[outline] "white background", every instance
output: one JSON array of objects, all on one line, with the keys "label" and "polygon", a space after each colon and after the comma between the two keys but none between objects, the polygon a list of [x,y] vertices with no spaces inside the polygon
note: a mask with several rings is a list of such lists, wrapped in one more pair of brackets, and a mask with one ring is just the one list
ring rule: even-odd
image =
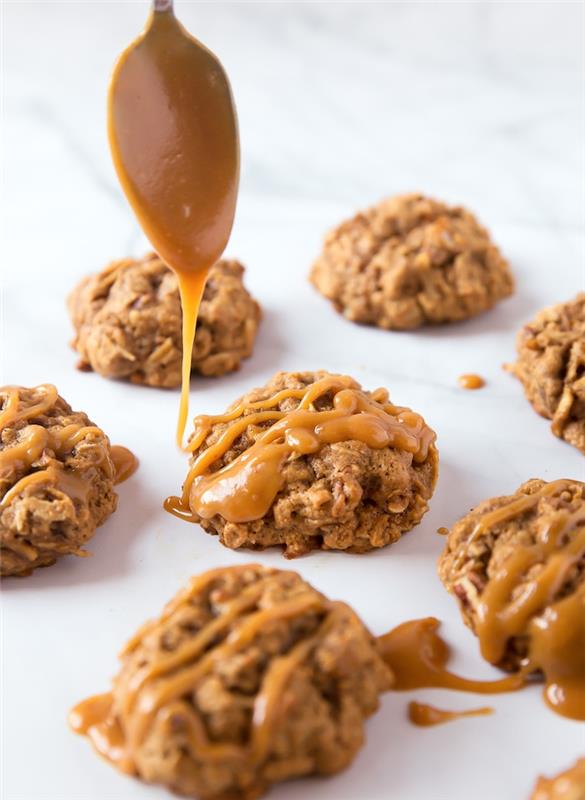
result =
[{"label": "white background", "polygon": [[[408,618],[433,614],[444,620],[444,632],[455,647],[454,667],[471,676],[494,676],[434,573],[442,542],[437,533],[486,496],[511,492],[527,478],[585,477],[580,453],[554,438],[525,401],[519,384],[500,369],[513,356],[515,332],[543,305],[568,299],[584,285],[583,8],[582,3],[193,3],[177,0],[181,20],[221,57],[231,77],[241,124],[243,168],[237,223],[227,252],[248,265],[247,283],[264,306],[265,315],[254,355],[236,376],[192,382],[191,412],[216,412],[279,369],[326,369],[351,373],[369,388],[387,385],[395,402],[420,410],[438,433],[442,472],[430,511],[420,526],[391,548],[364,557],[324,552],[299,560],[292,565],[324,592],[351,602],[376,634]],[[113,59],[142,26],[146,2],[4,2],[3,63],[4,93],[2,382],[30,385],[51,380],[75,408],[84,409],[117,442],[132,447],[142,462],[137,476],[120,488],[119,510],[93,539],[91,560],[70,559],[25,579],[4,581],[2,800],[162,800],[167,794],[118,775],[65,727],[67,709],[84,696],[107,689],[121,644],[144,619],[155,614],[191,575],[212,566],[254,561],[288,567],[277,551],[258,555],[224,550],[215,538],[162,512],[162,498],[179,490],[187,465],[172,443],[179,394],[135,387],[76,372],[63,299],[78,279],[115,258],[143,252],[146,246],[116,184],[105,140],[105,91]],[[516,295],[479,319],[460,325],[401,334],[356,327],[337,316],[304,279],[325,231],[346,216],[390,193],[419,189],[475,210],[509,258],[518,282]],[[485,698],[435,691],[389,694],[367,728],[368,742],[350,769],[333,779],[295,782],[272,790],[278,800],[523,800],[539,772],[557,772],[585,752],[584,727],[547,711],[536,687],[490,700],[498,713],[425,730],[408,725],[404,711],[411,696],[453,709],[485,704]],[[486,376],[488,386],[477,394],[457,389],[457,375],[470,370]]]}]

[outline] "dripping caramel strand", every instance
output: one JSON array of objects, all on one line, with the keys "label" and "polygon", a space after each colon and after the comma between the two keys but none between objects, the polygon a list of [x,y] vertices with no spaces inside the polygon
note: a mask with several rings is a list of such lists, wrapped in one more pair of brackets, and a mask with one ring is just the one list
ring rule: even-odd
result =
[{"label": "dripping caramel strand", "polygon": [[[127,772],[136,772],[133,755],[143,743],[154,725],[170,728],[173,718],[179,716],[187,734],[187,747],[194,759],[216,761],[227,758],[259,764],[268,757],[271,744],[285,709],[283,699],[286,695],[284,689],[298,667],[304,663],[329,629],[337,623],[337,615],[346,608],[344,604],[331,602],[318,594],[304,593],[271,608],[257,607],[269,575],[247,587],[225,607],[221,615],[170,654],[159,653],[154,661],[129,676],[122,674],[117,678],[120,701],[114,699],[111,693],[90,698],[79,704],[70,714],[69,722],[76,732],[88,735],[98,752]],[[307,614],[316,614],[316,627],[312,633],[293,644],[289,651],[273,659],[264,675],[252,708],[250,738],[246,745],[213,742],[208,736],[203,719],[188,698],[217,663],[234,657],[271,623],[286,619],[291,620]],[[196,581],[167,608],[160,620],[150,623],[141,631],[161,635],[169,615],[212,582],[224,570],[216,570]],[[141,638],[141,632],[125,647],[124,655],[131,655]],[[246,565],[235,570],[250,569]]]},{"label": "dripping caramel strand", "polygon": [[422,703],[415,701],[411,701],[408,706],[408,717],[410,722],[420,727],[428,727],[437,725],[463,718],[481,716],[485,716],[493,714],[493,708],[489,707],[485,707],[455,711],[450,711],[437,708],[431,705]]},{"label": "dripping caramel strand", "polygon": [[[585,557],[585,504],[582,500],[577,510],[559,509],[538,529],[535,542],[515,550],[490,578],[479,598],[476,628],[482,654],[491,663],[498,664],[503,660],[509,641],[516,637],[526,638],[529,650],[522,671],[527,674],[536,671],[544,673],[545,683],[544,697],[548,705],[563,716],[585,720],[585,584],[581,584],[572,595],[562,597],[562,588]],[[572,481],[564,479],[546,484],[537,491],[485,515],[472,533],[470,540],[534,508],[542,498],[568,494]]]},{"label": "dripping caramel strand", "polygon": [[[394,447],[411,453],[417,463],[423,462],[434,445],[435,434],[418,414],[390,403],[386,390],[378,389],[369,396],[350,377],[331,375],[301,389],[283,389],[268,399],[247,403],[241,402],[222,415],[197,417],[194,422],[194,433],[188,448],[193,453],[199,449],[215,425],[226,425],[218,440],[195,458],[183,487],[182,497],[167,497],[165,509],[176,516],[192,522],[219,514],[229,522],[245,522],[261,518],[267,513],[283,483],[282,467],[289,457],[317,453],[323,445],[356,439],[375,449]],[[222,459],[233,444],[250,427],[268,423],[273,423],[261,432],[251,446],[228,464],[212,472],[213,465]],[[315,405],[318,400],[328,394],[333,396],[333,408],[329,410],[316,410]],[[286,399],[296,399],[300,402],[293,411],[282,411],[276,407]]]},{"label": "dripping caramel strand", "polygon": [[[41,394],[41,400],[28,407],[21,403],[20,386],[9,386],[2,389],[5,399],[3,408],[0,414],[0,435],[7,427],[19,422],[30,422],[19,431],[17,440],[0,450],[0,475],[9,473],[13,469],[26,472],[4,495],[0,501],[0,509],[7,507],[24,489],[38,483],[49,482],[71,497],[85,498],[89,487],[85,481],[53,460],[46,467],[31,472],[35,463],[48,451],[52,451],[57,459],[63,458],[88,436],[100,436],[104,434],[97,426],[72,423],[61,428],[48,429],[32,421],[44,415],[56,402],[59,393],[53,384],[44,384],[37,387],[35,391]],[[116,483],[122,482],[134,472],[139,463],[130,451],[115,445],[111,450],[112,459],[105,459],[102,464],[108,476],[114,478]]]}]

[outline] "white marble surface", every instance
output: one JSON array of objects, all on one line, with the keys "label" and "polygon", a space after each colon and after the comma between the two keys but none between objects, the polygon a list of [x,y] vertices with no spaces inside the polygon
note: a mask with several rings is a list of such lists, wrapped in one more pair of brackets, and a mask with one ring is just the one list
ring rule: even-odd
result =
[{"label": "white marble surface", "polygon": [[[392,548],[364,557],[319,553],[294,564],[322,590],[352,602],[376,633],[408,617],[436,614],[456,647],[455,667],[478,676],[491,674],[434,573],[442,542],[435,532],[486,496],[512,491],[527,477],[584,476],[583,460],[575,450],[556,440],[525,402],[519,385],[500,369],[513,355],[515,330],[541,306],[570,297],[584,285],[583,3],[177,3],[184,23],[222,57],[232,79],[241,125],[244,168],[236,227],[228,251],[248,264],[248,283],[267,310],[255,355],[238,374],[220,381],[193,380],[191,409],[213,412],[278,369],[321,367],[351,372],[369,387],[388,385],[395,400],[421,410],[438,432],[442,463],[438,489],[422,525]],[[74,371],[63,297],[78,279],[113,258],[143,251],[145,244],[115,182],[104,134],[105,89],[112,60],[143,24],[145,2],[3,2],[4,93],[2,382],[29,384],[52,380],[75,407],[85,409],[116,441],[132,447],[142,460],[141,470],[120,491],[120,509],[92,541],[93,559],[67,561],[24,580],[3,583],[3,800],[162,800],[167,794],[117,775],[65,728],[65,712],[79,698],[107,687],[120,645],[141,621],[156,612],[189,575],[212,565],[245,562],[250,554],[229,552],[199,530],[163,514],[160,500],[179,487],[186,468],[172,441],[178,395],[117,384]],[[485,316],[460,326],[395,335],[353,326],[338,317],[304,280],[324,231],[343,216],[392,192],[419,189],[475,209],[510,259],[518,284],[516,295]],[[403,714],[411,695],[453,708],[477,706],[479,698],[435,691],[388,695],[367,728],[368,742],[350,770],[331,780],[298,782],[273,790],[274,798],[334,800],[520,800],[527,797],[537,771],[556,772],[585,751],[584,726],[553,716],[534,689],[493,699],[497,714],[425,731],[409,726]],[[478,394],[457,390],[457,375],[478,370],[489,384]],[[264,563],[283,565],[278,553],[253,555]]]}]

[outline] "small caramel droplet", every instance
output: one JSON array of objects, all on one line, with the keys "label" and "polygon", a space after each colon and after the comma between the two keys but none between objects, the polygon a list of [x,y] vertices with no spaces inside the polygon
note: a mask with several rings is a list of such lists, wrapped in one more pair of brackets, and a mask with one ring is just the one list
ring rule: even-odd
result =
[{"label": "small caramel droplet", "polygon": [[485,380],[481,376],[474,374],[463,374],[458,378],[458,382],[461,388],[468,390],[476,390],[481,388],[485,386]]},{"label": "small caramel droplet", "polygon": [[470,709],[459,711],[451,711],[443,710],[427,704],[411,701],[408,706],[408,716],[411,723],[421,727],[428,727],[467,717],[480,716],[484,716],[493,714],[493,708],[489,707],[482,707],[475,709]]}]

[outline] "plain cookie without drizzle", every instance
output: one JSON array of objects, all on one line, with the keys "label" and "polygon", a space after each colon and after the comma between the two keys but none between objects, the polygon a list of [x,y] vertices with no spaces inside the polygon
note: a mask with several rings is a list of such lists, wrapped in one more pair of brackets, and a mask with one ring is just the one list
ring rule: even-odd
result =
[{"label": "plain cookie without drizzle", "polygon": [[426,324],[448,323],[467,319],[489,309],[513,292],[514,284],[508,263],[473,214],[464,208],[450,206],[419,194],[407,194],[385,200],[339,225],[327,235],[322,251],[311,270],[310,280],[320,293],[330,300],[338,311],[351,321],[394,330],[414,329]]},{"label": "plain cookie without drizzle", "polygon": [[[167,388],[181,386],[182,316],[177,277],[154,253],[140,260],[126,259],[114,262],[101,272],[83,280],[69,297],[68,306],[76,334],[73,345],[81,357],[80,368],[90,368],[107,378],[128,379],[134,383]],[[238,369],[242,360],[251,355],[261,316],[260,307],[245,288],[243,282],[244,267],[238,262],[221,260],[211,268],[200,307],[192,359],[192,370],[206,376],[220,376]]]}]

